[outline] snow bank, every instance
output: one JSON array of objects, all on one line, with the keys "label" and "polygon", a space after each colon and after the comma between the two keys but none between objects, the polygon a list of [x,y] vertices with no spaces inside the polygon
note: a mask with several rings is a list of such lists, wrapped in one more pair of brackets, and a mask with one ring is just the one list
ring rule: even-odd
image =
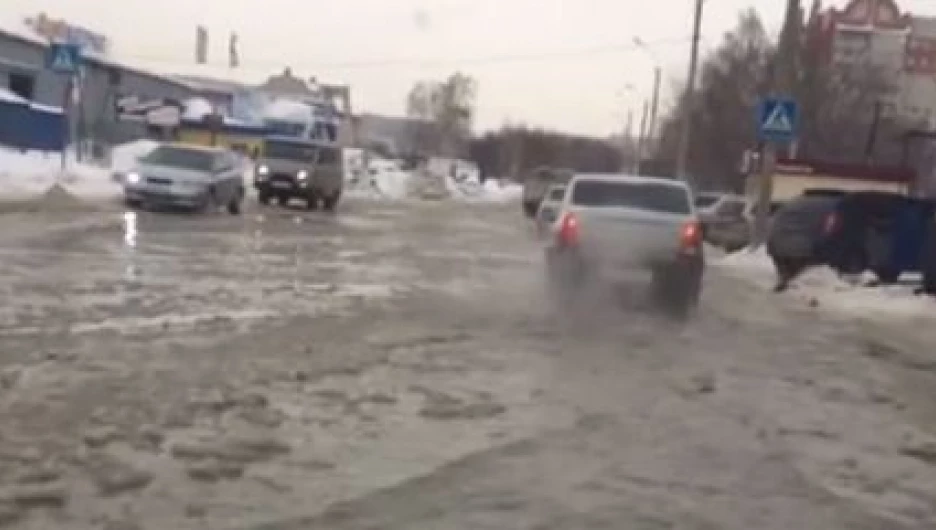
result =
[{"label": "snow bank", "polygon": [[183,119],[200,121],[214,112],[214,106],[206,99],[197,97],[188,99],[184,103]]},{"label": "snow bank", "polygon": [[263,111],[263,116],[268,119],[291,121],[302,123],[310,122],[314,116],[314,109],[308,104],[296,101],[288,100],[275,100],[265,107]]},{"label": "snow bank", "polygon": [[73,154],[69,152],[65,173],[62,172],[60,155],[56,153],[24,152],[0,148],[0,197],[7,199],[20,199],[44,193],[57,183],[61,184],[64,189],[77,197],[94,198],[110,198],[118,196],[121,190],[119,185],[112,180],[110,169],[77,162]]},{"label": "snow bank", "polygon": [[481,182],[481,171],[475,163],[466,160],[439,158],[431,158],[427,165],[427,171],[436,178],[442,180],[448,196],[456,200],[472,202],[508,202],[519,199],[523,188],[491,178]]},{"label": "snow bank", "polygon": [[400,162],[389,160],[373,160],[366,170],[354,175],[354,179],[348,185],[348,190],[351,195],[368,198],[397,200],[407,198],[410,194],[410,190],[413,173],[400,169]]},{"label": "snow bank", "polygon": [[409,184],[413,173],[396,169],[389,170],[381,171],[371,177],[372,186],[384,197],[394,199],[401,199],[407,197],[409,190]]},{"label": "snow bank", "polygon": [[482,183],[472,179],[459,182],[451,178],[446,178],[446,187],[453,198],[470,202],[498,202],[502,203],[518,201],[522,193],[522,186],[509,182],[505,182],[495,179],[487,179]]},{"label": "snow bank", "polygon": [[[874,275],[869,275],[859,278],[843,278],[828,267],[818,267],[807,271],[791,283],[788,291],[781,296],[794,299],[849,316],[868,316],[893,319],[924,318],[936,319],[936,298],[914,294],[920,279],[905,274],[906,283],[875,286],[867,285]],[[772,289],[775,279],[774,267],[764,248],[755,251],[743,250],[714,261],[713,265],[736,277],[748,280],[767,290]]]}]

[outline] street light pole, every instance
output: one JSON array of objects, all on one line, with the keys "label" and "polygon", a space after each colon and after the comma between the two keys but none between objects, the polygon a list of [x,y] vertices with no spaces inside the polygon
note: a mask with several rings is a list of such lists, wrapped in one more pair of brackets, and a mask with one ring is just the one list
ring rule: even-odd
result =
[{"label": "street light pole", "polygon": [[676,174],[679,179],[688,181],[687,166],[691,136],[692,119],[695,111],[694,88],[697,67],[703,5],[703,0],[696,0],[688,75],[684,97],[685,109],[681,129],[677,158]]},{"label": "street light pole", "polygon": [[638,36],[633,39],[634,44],[644,51],[654,64],[654,80],[649,121],[647,132],[648,139],[654,137],[656,129],[659,103],[659,96],[662,72],[661,63],[647,44]]},{"label": "street light pole", "polygon": [[648,131],[648,137],[655,138],[657,122],[659,99],[659,95],[661,79],[661,69],[658,65],[654,70],[654,86],[651,101],[650,119]]}]

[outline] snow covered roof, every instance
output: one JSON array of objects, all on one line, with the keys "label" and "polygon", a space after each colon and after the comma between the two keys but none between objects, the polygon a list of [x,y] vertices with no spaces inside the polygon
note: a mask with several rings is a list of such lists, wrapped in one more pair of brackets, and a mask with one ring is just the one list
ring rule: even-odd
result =
[{"label": "snow covered roof", "polygon": [[212,77],[197,75],[172,75],[171,77],[187,85],[196,90],[210,92],[226,93],[231,94],[253,89],[251,85],[237,81]]},{"label": "snow covered roof", "polygon": [[0,86],[0,102],[22,104],[28,103],[28,101],[7,89]]},{"label": "snow covered roof", "polygon": [[[170,76],[156,73],[146,69],[135,66],[128,62],[112,57],[106,57],[96,53],[83,51],[83,60],[93,65],[101,67],[111,67],[138,75],[174,84],[182,88],[191,89],[186,83]],[[44,48],[48,47],[48,41],[44,39],[31,30],[22,17],[16,17],[0,12],[0,36],[27,44]]]},{"label": "snow covered roof", "polygon": [[31,103],[30,106],[33,110],[37,110],[37,111],[55,114],[61,114],[64,112],[62,108],[53,106],[36,103]]}]

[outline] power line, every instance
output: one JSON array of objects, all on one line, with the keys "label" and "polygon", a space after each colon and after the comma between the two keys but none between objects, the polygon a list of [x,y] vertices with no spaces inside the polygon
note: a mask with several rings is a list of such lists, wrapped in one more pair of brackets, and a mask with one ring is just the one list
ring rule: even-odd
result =
[{"label": "power line", "polygon": [[[454,58],[386,58],[356,61],[328,62],[305,62],[298,64],[288,59],[278,60],[265,59],[257,60],[243,60],[239,69],[278,69],[288,65],[297,68],[312,70],[346,70],[413,66],[420,67],[473,65],[518,62],[534,62],[626,52],[650,46],[658,46],[688,42],[691,37],[677,37],[651,41],[638,45],[632,42],[621,44],[610,44],[572,50],[518,54],[507,54]],[[127,59],[174,66],[189,65],[189,61],[176,58],[138,54],[122,54],[114,60]],[[214,66],[221,68],[225,66],[208,64],[203,66]]]}]

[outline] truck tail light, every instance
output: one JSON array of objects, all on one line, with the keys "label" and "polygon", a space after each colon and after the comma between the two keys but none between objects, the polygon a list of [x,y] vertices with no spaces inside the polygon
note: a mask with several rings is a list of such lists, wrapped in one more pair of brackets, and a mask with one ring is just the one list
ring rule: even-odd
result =
[{"label": "truck tail light", "polygon": [[703,232],[701,224],[697,221],[690,221],[683,225],[680,235],[680,245],[683,252],[690,253],[694,253],[701,246],[703,238]]},{"label": "truck tail light", "polygon": [[574,213],[568,212],[563,215],[559,223],[558,238],[559,244],[562,246],[574,246],[578,244],[579,240],[579,227],[578,220]]}]

